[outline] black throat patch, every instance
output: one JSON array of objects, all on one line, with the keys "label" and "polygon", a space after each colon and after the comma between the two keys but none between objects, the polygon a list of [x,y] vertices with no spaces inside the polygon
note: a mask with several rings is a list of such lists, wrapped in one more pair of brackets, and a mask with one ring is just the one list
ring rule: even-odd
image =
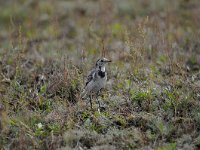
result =
[{"label": "black throat patch", "polygon": [[103,72],[100,70],[99,69],[98,74],[101,78],[104,78],[105,76],[105,72]]}]

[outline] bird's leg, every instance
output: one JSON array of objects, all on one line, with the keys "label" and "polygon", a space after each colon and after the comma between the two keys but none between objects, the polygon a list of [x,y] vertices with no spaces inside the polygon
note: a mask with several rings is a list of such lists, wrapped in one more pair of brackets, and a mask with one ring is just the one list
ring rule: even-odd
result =
[{"label": "bird's leg", "polygon": [[90,106],[92,110],[92,95],[89,96],[90,102]]},{"label": "bird's leg", "polygon": [[100,103],[100,101],[98,99],[100,91],[98,91],[96,95],[96,99],[98,103],[99,107],[99,110],[101,108]]}]

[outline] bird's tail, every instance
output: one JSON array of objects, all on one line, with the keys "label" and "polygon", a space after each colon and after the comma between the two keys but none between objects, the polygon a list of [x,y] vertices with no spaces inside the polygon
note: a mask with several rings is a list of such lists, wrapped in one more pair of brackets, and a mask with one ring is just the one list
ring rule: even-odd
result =
[{"label": "bird's tail", "polygon": [[82,93],[80,95],[81,98],[84,99],[86,98],[87,93],[88,92],[84,89]]}]

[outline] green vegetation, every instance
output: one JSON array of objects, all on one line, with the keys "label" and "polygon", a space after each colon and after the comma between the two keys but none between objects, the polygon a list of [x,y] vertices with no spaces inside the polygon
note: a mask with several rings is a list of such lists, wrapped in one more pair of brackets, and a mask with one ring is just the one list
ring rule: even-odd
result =
[{"label": "green vegetation", "polygon": [[[46,1],[24,0],[13,1],[9,0],[0,2],[0,149],[62,149],[142,149],[172,150],[179,149],[200,149],[200,144],[200,27],[200,0],[194,0],[110,0],[72,0]],[[80,93],[83,88],[86,75],[97,59],[103,55],[113,61],[107,68],[108,74],[108,83],[100,98],[101,104],[106,108],[99,113],[95,98],[93,101],[94,109],[91,110],[88,101],[80,99]]]}]

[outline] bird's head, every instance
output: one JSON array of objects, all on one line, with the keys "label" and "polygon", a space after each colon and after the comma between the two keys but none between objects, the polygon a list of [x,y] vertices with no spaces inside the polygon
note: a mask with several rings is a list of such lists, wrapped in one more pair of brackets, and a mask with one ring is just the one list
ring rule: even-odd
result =
[{"label": "bird's head", "polygon": [[110,62],[112,61],[110,60],[109,60],[106,58],[101,58],[97,60],[96,64],[96,68],[102,69],[100,68],[105,68],[105,65]]}]

